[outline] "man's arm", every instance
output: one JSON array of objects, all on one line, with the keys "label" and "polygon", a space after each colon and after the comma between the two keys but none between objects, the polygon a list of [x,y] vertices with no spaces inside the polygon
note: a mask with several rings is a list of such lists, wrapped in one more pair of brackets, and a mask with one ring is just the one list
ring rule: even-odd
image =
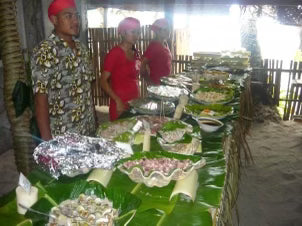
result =
[{"label": "man's arm", "polygon": [[[96,103],[93,101],[95,101],[94,99],[92,100],[93,104],[93,112],[95,120],[95,121],[98,127],[98,120],[96,112],[96,107],[95,109]],[[97,90],[97,86],[96,88],[97,84],[99,88],[100,86],[101,85],[96,83],[96,79],[94,79],[91,83],[91,94],[95,88],[95,90]]]},{"label": "man's arm", "polygon": [[52,137],[50,127],[49,110],[48,99],[46,94],[36,94],[35,97],[35,111],[37,123],[40,132],[41,138],[42,140],[46,141],[52,139]]}]

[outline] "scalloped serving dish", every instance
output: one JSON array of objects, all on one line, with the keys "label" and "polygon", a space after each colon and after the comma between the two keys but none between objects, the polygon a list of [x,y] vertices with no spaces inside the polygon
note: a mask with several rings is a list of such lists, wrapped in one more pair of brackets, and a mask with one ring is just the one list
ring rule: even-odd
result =
[{"label": "scalloped serving dish", "polygon": [[201,144],[201,140],[194,138],[191,139],[193,140],[189,143],[169,143],[165,142],[165,140],[161,138],[157,138],[158,143],[160,144],[163,149],[169,152],[170,152],[187,155],[192,155],[196,152],[197,152]]},{"label": "scalloped serving dish", "polygon": [[148,176],[144,176],[144,174],[143,170],[139,165],[135,166],[129,170],[125,169],[122,164],[118,166],[118,169],[122,172],[128,175],[131,180],[137,183],[144,183],[146,186],[151,187],[155,187],[153,186],[160,187],[167,186],[171,181],[172,180],[180,180],[185,178],[186,177],[194,170],[202,167],[205,166],[206,162],[204,158],[201,159],[201,160],[194,163],[192,161],[192,164],[190,168],[185,171],[182,169],[177,168],[172,171],[169,176],[164,175],[162,172],[156,171],[152,171]]}]

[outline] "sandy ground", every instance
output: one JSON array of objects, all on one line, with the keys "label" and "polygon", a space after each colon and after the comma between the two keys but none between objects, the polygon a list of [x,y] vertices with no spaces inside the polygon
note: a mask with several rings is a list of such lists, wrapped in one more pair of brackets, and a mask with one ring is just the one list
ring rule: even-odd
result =
[{"label": "sandy ground", "polygon": [[[242,168],[242,172],[240,184],[240,191],[237,204],[240,218],[239,225],[244,226],[302,226],[302,123],[295,122],[291,121],[278,123],[265,121],[264,123],[254,123],[247,139],[249,143],[255,162],[255,164]],[[14,163],[13,152],[10,150],[0,156],[0,195],[4,194],[14,188],[17,184],[18,176]]]},{"label": "sandy ground", "polygon": [[241,173],[241,179],[239,189],[239,195],[237,203],[239,215],[239,225],[246,226],[302,226],[302,123],[290,121],[277,123],[267,121],[263,123],[254,123],[247,139],[254,158],[254,164],[249,166],[243,167]]}]

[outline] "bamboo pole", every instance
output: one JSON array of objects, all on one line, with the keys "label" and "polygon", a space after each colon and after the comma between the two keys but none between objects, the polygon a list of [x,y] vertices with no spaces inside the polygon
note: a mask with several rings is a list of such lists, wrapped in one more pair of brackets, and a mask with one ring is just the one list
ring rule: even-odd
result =
[{"label": "bamboo pole", "polygon": [[17,27],[16,12],[16,0],[0,0],[0,15],[5,15],[5,17],[1,17],[0,24],[0,30],[2,31],[0,34],[1,53],[3,62],[4,72],[4,99],[8,117],[11,125],[11,130],[13,138],[13,144],[15,159],[18,171],[20,171],[27,175],[31,169],[33,161],[32,152],[33,154],[34,145],[30,130],[30,120],[32,115],[30,110],[28,107],[20,117],[16,117],[15,113],[15,109],[13,104],[12,95],[15,85],[18,80],[26,83],[26,76],[24,59],[21,50],[19,35]]}]

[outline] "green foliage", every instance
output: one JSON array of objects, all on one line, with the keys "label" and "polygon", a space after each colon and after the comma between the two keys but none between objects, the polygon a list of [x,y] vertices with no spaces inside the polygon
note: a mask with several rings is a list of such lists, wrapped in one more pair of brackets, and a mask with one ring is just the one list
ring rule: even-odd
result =
[{"label": "green foliage", "polygon": [[126,132],[125,132],[121,134],[120,134],[114,138],[114,141],[117,141],[127,143],[130,141],[132,134],[132,133],[128,131]]},{"label": "green foliage", "polygon": [[164,123],[164,124],[161,129],[161,131],[165,132],[177,130],[175,129],[183,129],[187,127],[183,122],[179,121],[173,121],[175,120],[171,121]]},{"label": "green foliage", "polygon": [[232,107],[230,106],[219,104],[204,105],[198,104],[188,104],[190,105],[186,105],[185,110],[187,113],[191,113],[195,115],[200,115],[200,114],[203,110],[208,109],[216,112],[215,115],[216,116],[226,115],[227,114],[232,112]]}]

